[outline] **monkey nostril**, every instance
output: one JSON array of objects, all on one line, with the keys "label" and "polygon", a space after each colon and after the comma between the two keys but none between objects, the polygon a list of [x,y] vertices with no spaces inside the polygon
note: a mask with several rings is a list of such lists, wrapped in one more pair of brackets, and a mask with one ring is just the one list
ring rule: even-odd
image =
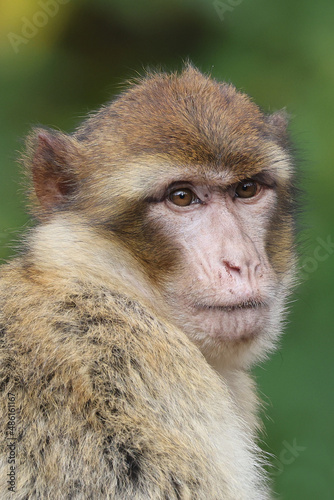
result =
[{"label": "monkey nostril", "polygon": [[231,262],[226,260],[223,261],[223,262],[226,268],[229,273],[231,270],[238,272],[239,274],[241,270],[240,266],[238,266]]}]

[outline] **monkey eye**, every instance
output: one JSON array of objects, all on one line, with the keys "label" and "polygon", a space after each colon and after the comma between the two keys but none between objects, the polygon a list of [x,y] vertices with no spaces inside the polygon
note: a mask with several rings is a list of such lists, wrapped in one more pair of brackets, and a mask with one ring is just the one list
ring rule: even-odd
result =
[{"label": "monkey eye", "polygon": [[257,182],[253,180],[245,180],[236,184],[234,191],[236,197],[241,198],[251,198],[257,195],[261,189],[261,185]]},{"label": "monkey eye", "polygon": [[169,193],[168,198],[172,203],[178,206],[183,207],[191,205],[193,203],[197,202],[198,199],[191,189],[185,188],[179,188]]}]

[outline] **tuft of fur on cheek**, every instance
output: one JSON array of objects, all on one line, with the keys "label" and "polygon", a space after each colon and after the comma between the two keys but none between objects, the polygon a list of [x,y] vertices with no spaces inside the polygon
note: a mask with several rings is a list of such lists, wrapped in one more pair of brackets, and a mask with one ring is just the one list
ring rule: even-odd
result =
[{"label": "tuft of fur on cheek", "polygon": [[138,262],[144,273],[149,279],[153,286],[161,287],[179,267],[180,253],[179,248],[175,245],[174,240],[166,229],[164,220],[159,215],[155,217],[150,217],[150,208],[147,202],[141,202],[134,207],[130,204],[131,209],[125,210],[110,223],[106,225],[122,242],[128,250]]}]

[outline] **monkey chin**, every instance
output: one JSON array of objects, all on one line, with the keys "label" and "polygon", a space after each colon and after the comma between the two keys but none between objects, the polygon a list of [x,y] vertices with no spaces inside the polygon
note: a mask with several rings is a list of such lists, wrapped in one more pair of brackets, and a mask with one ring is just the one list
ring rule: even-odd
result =
[{"label": "monkey chin", "polygon": [[245,302],[226,306],[206,306],[198,305],[184,310],[183,316],[178,318],[177,323],[187,335],[198,347],[211,365],[235,368],[248,368],[256,362],[266,359],[269,352],[273,351],[281,330],[280,315],[275,313],[275,307],[271,307],[268,303],[249,303]]}]

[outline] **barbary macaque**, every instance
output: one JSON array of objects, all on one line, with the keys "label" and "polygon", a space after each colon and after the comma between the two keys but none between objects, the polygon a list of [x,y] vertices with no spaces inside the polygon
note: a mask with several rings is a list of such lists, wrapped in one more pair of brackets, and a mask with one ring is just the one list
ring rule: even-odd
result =
[{"label": "barbary macaque", "polygon": [[285,112],[266,114],[244,94],[229,84],[220,83],[187,64],[181,73],[148,73],[113,101],[88,117],[71,135],[36,127],[28,137],[23,162],[31,181],[30,206],[37,223],[25,237],[21,254],[1,268],[0,301],[1,468],[0,497],[6,499],[218,500],[262,500],[271,498],[269,482],[263,469],[264,457],[256,443],[258,428],[258,400],[249,369],[273,349],[281,331],[282,318],[294,281],[294,179]]}]

